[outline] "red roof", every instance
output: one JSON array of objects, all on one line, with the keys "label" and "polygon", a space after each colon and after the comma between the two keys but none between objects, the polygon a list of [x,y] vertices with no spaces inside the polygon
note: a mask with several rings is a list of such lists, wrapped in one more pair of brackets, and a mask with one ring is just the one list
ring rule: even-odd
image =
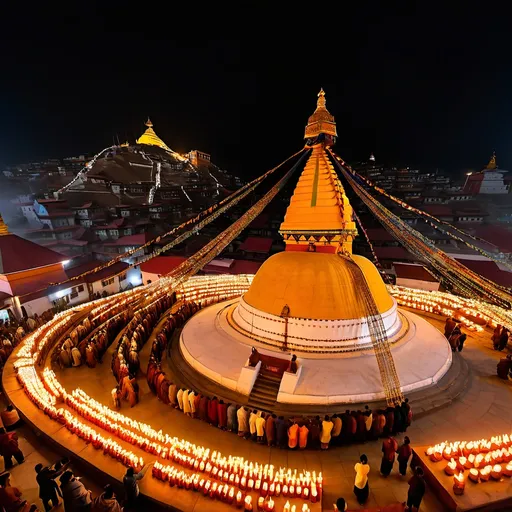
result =
[{"label": "red roof", "polygon": [[393,236],[386,230],[382,228],[371,228],[366,230],[367,233],[370,240],[371,241],[393,241],[395,240]]},{"label": "red roof", "polygon": [[273,242],[273,238],[259,237],[248,237],[239,247],[240,250],[248,252],[265,253],[265,254],[269,253]]},{"label": "red roof", "polygon": [[75,212],[68,210],[59,210],[52,212],[47,215],[38,215],[38,218],[46,219],[49,218],[56,218],[66,216],[75,216]]},{"label": "red roof", "polygon": [[396,272],[397,278],[409,279],[425,281],[430,282],[439,282],[424,266],[412,264],[394,263],[394,267]]},{"label": "red roof", "polygon": [[19,272],[31,269],[59,263],[66,260],[66,257],[56,252],[13,234],[0,236],[0,274],[7,274],[15,272]]},{"label": "red roof", "polygon": [[130,235],[121,237],[115,241],[103,244],[106,246],[138,246],[142,245],[146,243],[146,233],[139,233],[141,234]]},{"label": "red roof", "polygon": [[486,278],[491,280],[500,285],[507,287],[512,287],[512,272],[502,271],[497,264],[492,261],[473,260],[465,259],[456,259],[461,263],[470,269]]},{"label": "red roof", "polygon": [[153,274],[162,275],[166,275],[172,270],[180,265],[186,258],[182,256],[158,256],[146,262],[140,264],[140,271]]},{"label": "red roof", "polygon": [[[231,260],[214,260],[204,267],[203,271],[208,274],[229,274],[233,275],[244,274],[255,274],[263,263],[244,260]],[[228,263],[223,265],[215,264],[216,262],[220,263],[220,261]]]},{"label": "red roof", "polygon": [[391,260],[400,259],[404,259],[412,261],[416,259],[413,255],[411,255],[408,251],[401,247],[374,247],[376,254],[379,259],[386,259]]},{"label": "red roof", "polygon": [[476,236],[477,236],[498,247],[503,252],[512,253],[512,231],[504,227],[497,225],[483,225],[476,228]]},{"label": "red roof", "polygon": [[453,214],[452,210],[449,206],[443,205],[429,204],[423,206],[423,210],[431,215],[436,217],[447,216],[453,216]]}]

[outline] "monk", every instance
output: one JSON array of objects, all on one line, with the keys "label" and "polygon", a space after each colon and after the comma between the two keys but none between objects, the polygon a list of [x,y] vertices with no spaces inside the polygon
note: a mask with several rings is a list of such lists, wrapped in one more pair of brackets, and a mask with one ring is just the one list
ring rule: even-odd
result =
[{"label": "monk", "polygon": [[136,379],[131,379],[130,376],[125,376],[122,381],[121,386],[121,395],[123,399],[127,399],[130,403],[130,407],[134,407],[137,403],[137,395],[135,391],[133,385],[133,381]]},{"label": "monk", "polygon": [[494,349],[497,350],[499,345],[499,341],[501,333],[501,329],[502,327],[499,323],[494,330],[493,333],[492,337],[493,345]]},{"label": "monk", "polygon": [[295,420],[292,425],[288,428],[288,446],[290,449],[294,449],[297,447],[298,443],[298,436],[299,426]]},{"label": "monk", "polygon": [[199,418],[203,421],[208,422],[208,406],[209,400],[207,396],[201,395],[198,412]]},{"label": "monk", "polygon": [[320,436],[321,426],[320,417],[316,416],[310,423],[309,430],[309,445],[314,449],[318,449],[320,446]]},{"label": "monk", "polygon": [[512,355],[508,354],[505,358],[500,359],[499,363],[497,365],[497,374],[499,378],[506,380],[508,377],[509,372],[512,367]]},{"label": "monk", "polygon": [[238,428],[238,437],[246,437],[249,433],[249,410],[245,407],[240,407],[237,412]]},{"label": "monk", "polygon": [[255,347],[252,347],[251,353],[249,359],[249,366],[254,367],[256,366],[260,359],[260,355],[258,351],[257,351]]},{"label": "monk", "polygon": [[386,422],[384,432],[387,435],[391,435],[393,431],[394,425],[394,409],[390,407],[389,406],[386,410]]},{"label": "monk", "polygon": [[395,459],[395,454],[398,448],[398,444],[396,440],[391,436],[383,441],[382,448],[383,455],[382,458],[380,470],[381,475],[385,476],[389,476],[393,466]]},{"label": "monk", "polygon": [[208,405],[208,421],[211,425],[216,426],[218,425],[218,400],[216,396],[214,396],[210,401]]},{"label": "monk", "polygon": [[305,419],[301,422],[299,430],[299,449],[304,450],[307,446],[307,445],[309,430],[307,425],[309,423],[307,419]]},{"label": "monk", "polygon": [[227,411],[227,429],[233,432],[238,432],[237,412],[237,408],[236,404],[232,403],[228,404]]},{"label": "monk", "polygon": [[283,416],[279,416],[276,422],[276,435],[277,445],[281,448],[286,447],[288,441],[287,424]]},{"label": "monk", "polygon": [[267,441],[268,446],[273,446],[275,442],[275,433],[276,435],[275,429],[276,429],[275,425],[276,415],[274,414],[269,414],[267,417],[265,427],[265,433]]},{"label": "monk", "polygon": [[297,361],[297,357],[296,355],[292,355],[292,357],[287,369],[287,373],[288,372],[295,374],[297,372],[298,366]]},{"label": "monk", "polygon": [[196,417],[197,418],[199,414],[199,409],[201,397],[202,396],[198,393],[195,394],[194,403],[194,417]]},{"label": "monk", "polygon": [[168,394],[169,400],[169,404],[174,407],[177,407],[178,402],[177,401],[177,395],[178,389],[176,384],[172,382],[171,382],[169,387]]},{"label": "monk", "polygon": [[226,430],[227,420],[227,406],[222,399],[218,402],[217,407],[218,423],[218,427],[222,429],[222,430]]}]

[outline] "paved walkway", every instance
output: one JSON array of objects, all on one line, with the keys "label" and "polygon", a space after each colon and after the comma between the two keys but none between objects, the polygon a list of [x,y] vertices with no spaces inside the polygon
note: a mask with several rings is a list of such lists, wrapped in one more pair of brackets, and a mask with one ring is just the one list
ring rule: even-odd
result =
[{"label": "paved walkway", "polygon": [[[122,412],[138,420],[143,420],[168,432],[228,454],[244,456],[253,460],[291,467],[322,471],[324,476],[324,510],[331,510],[333,503],[339,495],[348,499],[350,509],[358,509],[352,492],[354,475],[353,467],[360,454],[366,453],[370,462],[370,498],[367,506],[385,505],[398,500],[405,501],[408,478],[400,478],[395,471],[387,478],[382,478],[378,473],[381,455],[379,441],[333,449],[326,452],[308,450],[304,451],[292,451],[269,448],[247,441],[243,441],[233,434],[220,431],[197,420],[191,419],[161,403],[151,394],[141,378],[141,401],[133,410],[123,404]],[[452,405],[429,414],[414,422],[407,434],[415,446],[436,443],[444,440],[475,439],[512,431],[512,409],[509,405],[512,394],[512,384],[496,378],[496,362],[505,354],[494,351],[490,340],[491,332],[485,332],[479,335],[469,334],[462,355],[469,364],[471,372],[470,384],[465,394]],[[93,370],[83,367],[76,369],[67,369],[59,373],[58,378],[68,390],[79,386],[95,398],[105,403],[110,403],[110,391],[116,382],[110,371],[110,362],[107,357],[104,363]],[[26,452],[28,463],[13,469],[13,483],[20,486],[28,500],[35,500],[37,492],[33,467],[38,461],[52,461],[59,457],[39,442],[25,428],[20,433],[22,449]],[[428,490],[421,508],[421,512],[439,512],[444,509]],[[441,319],[429,318],[430,322],[441,329],[445,321]],[[90,483],[91,488],[98,493],[99,488]]]}]

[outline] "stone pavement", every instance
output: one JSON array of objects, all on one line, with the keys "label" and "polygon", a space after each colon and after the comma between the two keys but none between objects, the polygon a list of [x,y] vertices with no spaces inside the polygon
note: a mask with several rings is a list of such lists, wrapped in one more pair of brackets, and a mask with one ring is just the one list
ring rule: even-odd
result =
[{"label": "stone pavement", "polygon": [[[406,498],[408,477],[402,479],[396,473],[396,466],[390,477],[384,478],[379,475],[380,457],[380,442],[372,442],[331,449],[325,452],[308,450],[302,451],[281,450],[242,440],[233,434],[221,431],[184,415],[159,402],[149,391],[145,379],[142,375],[139,379],[141,390],[141,402],[131,410],[123,403],[122,412],[138,420],[143,420],[164,431],[228,454],[238,455],[264,463],[268,462],[277,466],[284,465],[294,468],[322,471],[324,476],[324,510],[330,510],[336,498],[342,496],[348,499],[349,509],[358,509],[353,493],[354,465],[362,452],[368,456],[371,468],[370,479],[370,499],[366,506],[383,505]],[[512,392],[512,384],[507,381],[501,381],[496,375],[496,362],[505,354],[494,351],[490,339],[490,330],[480,334],[469,334],[462,355],[469,365],[470,377],[467,389],[453,404],[442,407],[414,421],[407,433],[413,445],[426,445],[448,440],[471,440],[511,431],[512,423],[512,409],[509,405]],[[104,363],[93,370],[86,367],[61,371],[57,377],[68,390],[80,387],[95,398],[110,405],[110,390],[116,385],[110,370],[110,361],[106,358]],[[29,457],[27,463],[13,470],[13,484],[20,486],[28,499],[35,499],[37,491],[33,467],[40,459],[53,461],[57,456],[36,440],[34,436],[23,430],[22,448]],[[444,508],[428,490],[420,511],[425,512],[440,512]],[[441,329],[445,321],[437,318],[428,318],[430,322]]]}]

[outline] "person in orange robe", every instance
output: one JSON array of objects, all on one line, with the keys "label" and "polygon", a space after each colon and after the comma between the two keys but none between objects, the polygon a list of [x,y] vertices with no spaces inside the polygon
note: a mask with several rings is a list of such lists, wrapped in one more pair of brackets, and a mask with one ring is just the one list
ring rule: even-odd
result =
[{"label": "person in orange robe", "polygon": [[307,425],[309,422],[305,418],[305,420],[301,422],[301,425],[299,429],[299,447],[301,450],[306,448],[308,439],[309,429]]},{"label": "person in orange robe", "polygon": [[298,435],[299,427],[296,421],[294,421],[292,425],[288,428],[288,446],[290,449],[294,449],[297,447],[298,441]]},{"label": "person in orange robe", "polygon": [[274,414],[270,414],[267,416],[265,428],[265,433],[268,445],[269,446],[273,446],[275,442],[275,425],[276,415]]}]

